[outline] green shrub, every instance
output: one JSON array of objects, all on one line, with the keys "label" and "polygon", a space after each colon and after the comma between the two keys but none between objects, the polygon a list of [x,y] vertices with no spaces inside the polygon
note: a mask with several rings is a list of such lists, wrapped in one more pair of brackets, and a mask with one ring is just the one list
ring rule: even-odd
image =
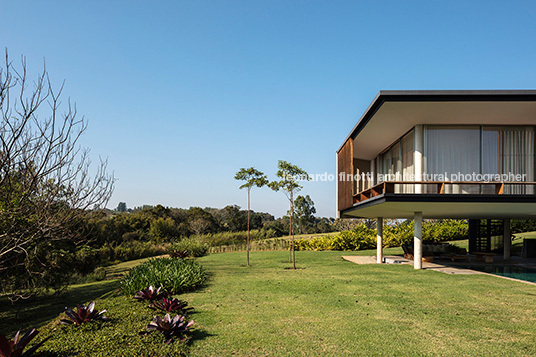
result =
[{"label": "green shrub", "polygon": [[297,250],[356,250],[373,248],[376,243],[376,231],[368,228],[363,224],[351,230],[340,232],[339,234],[332,236],[323,236],[307,239],[300,239],[295,242]]},{"label": "green shrub", "polygon": [[172,243],[168,249],[168,253],[172,256],[176,255],[180,252],[187,251],[189,256],[194,257],[199,257],[204,256],[207,252],[208,248],[207,244],[202,242],[199,238],[195,237],[191,237],[189,238],[185,238],[180,241]]},{"label": "green shrub", "polygon": [[[296,241],[296,250],[349,250],[372,249],[376,247],[376,229],[367,228],[364,224],[362,224],[348,231],[343,231],[334,236],[324,236],[307,239],[300,239]],[[428,243],[466,239],[468,235],[468,226],[465,220],[443,220],[441,221],[427,221],[423,223],[423,241]],[[385,225],[383,231],[383,243],[384,247],[392,247],[412,242],[414,238],[414,225],[413,221],[408,220],[397,224]]]},{"label": "green shrub", "polygon": [[333,250],[333,237],[329,236],[321,236],[308,239],[299,239],[295,241],[295,250],[309,250],[318,251],[329,250]]},{"label": "green shrub", "polygon": [[156,244],[151,242],[130,241],[132,242],[125,242],[115,247],[113,250],[114,259],[121,261],[126,261],[165,254],[166,250],[164,246]]},{"label": "green shrub", "polygon": [[[447,219],[439,221],[427,221],[423,222],[422,233],[424,243],[429,243],[467,239],[468,237],[468,223],[464,220],[458,220]],[[402,245],[404,243],[409,243],[413,241],[414,237],[414,222],[411,220],[407,220],[401,223],[384,227],[384,246],[389,247]]]},{"label": "green shrub", "polygon": [[510,224],[511,228],[511,231],[513,234],[518,233],[528,232],[532,231],[536,231],[536,220],[532,219],[527,219],[523,220],[517,219],[513,219]]},{"label": "green shrub", "polygon": [[172,218],[158,218],[153,220],[150,225],[149,234],[156,242],[160,243],[164,241],[169,241],[169,240],[178,236],[177,228],[175,222]]},{"label": "green shrub", "polygon": [[188,260],[168,258],[153,258],[134,268],[122,279],[121,285],[125,294],[131,295],[151,285],[155,287],[162,287],[168,294],[175,294],[193,290],[201,286],[206,281],[206,273],[200,264],[192,260]]},{"label": "green shrub", "polygon": [[87,246],[82,246],[77,250],[75,254],[75,258],[77,265],[77,271],[83,274],[89,274],[98,263],[100,259],[99,258],[99,249]]},{"label": "green shrub", "polygon": [[350,231],[344,231],[333,237],[333,250],[355,250],[375,248],[376,244],[376,231],[368,228],[363,224],[358,226]]}]

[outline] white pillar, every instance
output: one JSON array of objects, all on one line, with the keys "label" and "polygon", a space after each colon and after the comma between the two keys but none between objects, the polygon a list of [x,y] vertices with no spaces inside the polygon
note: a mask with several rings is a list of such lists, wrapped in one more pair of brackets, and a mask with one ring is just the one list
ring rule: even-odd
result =
[{"label": "white pillar", "polygon": [[383,219],[384,218],[381,217],[377,218],[377,263],[379,264],[383,263]]},{"label": "white pillar", "polygon": [[503,257],[505,260],[509,260],[511,256],[511,234],[510,223],[510,219],[504,219],[503,234],[503,242],[504,252]]},{"label": "white pillar", "polygon": [[376,172],[375,163],[376,161],[374,157],[370,162],[370,187],[374,186],[376,183]]},{"label": "white pillar", "polygon": [[422,212],[415,212],[414,215],[414,269],[422,269]]},{"label": "white pillar", "polygon": [[[414,159],[415,181],[422,181],[423,165],[423,153],[424,149],[423,138],[423,125],[415,125],[414,138],[415,142]],[[422,185],[415,185],[415,193],[422,193]]]}]

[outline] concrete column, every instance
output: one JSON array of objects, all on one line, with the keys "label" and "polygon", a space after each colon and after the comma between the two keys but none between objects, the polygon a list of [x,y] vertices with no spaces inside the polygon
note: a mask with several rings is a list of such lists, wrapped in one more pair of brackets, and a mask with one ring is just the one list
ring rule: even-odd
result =
[{"label": "concrete column", "polygon": [[[414,156],[414,163],[415,177],[415,181],[422,181],[423,165],[423,153],[424,149],[423,130],[423,125],[415,125],[414,138],[415,147]],[[415,193],[422,193],[422,185],[415,185]]]},{"label": "concrete column", "polygon": [[377,217],[377,263],[379,264],[383,263],[383,217],[379,217],[378,219]]},{"label": "concrete column", "polygon": [[504,224],[503,229],[504,227],[503,234],[503,240],[504,254],[503,256],[504,260],[509,260],[511,256],[511,234],[510,223],[510,219],[504,219]]},{"label": "concrete column", "polygon": [[422,212],[415,212],[414,215],[414,269],[422,269]]}]

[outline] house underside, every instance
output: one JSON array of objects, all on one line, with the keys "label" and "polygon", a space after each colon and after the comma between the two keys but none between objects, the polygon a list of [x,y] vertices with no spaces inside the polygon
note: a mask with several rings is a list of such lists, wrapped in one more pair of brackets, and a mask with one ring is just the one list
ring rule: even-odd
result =
[{"label": "house underside", "polygon": [[536,197],[529,196],[505,195],[498,197],[491,195],[480,195],[462,194],[458,195],[416,194],[383,194],[359,203],[344,211],[342,218],[364,218],[373,219],[379,217],[405,219],[413,219],[415,212],[422,212],[423,219],[506,219],[510,218],[521,219],[536,219]]}]

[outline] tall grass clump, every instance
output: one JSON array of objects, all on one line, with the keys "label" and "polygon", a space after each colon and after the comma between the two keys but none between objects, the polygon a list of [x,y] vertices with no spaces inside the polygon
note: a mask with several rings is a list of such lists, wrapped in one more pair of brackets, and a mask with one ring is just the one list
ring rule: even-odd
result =
[{"label": "tall grass clump", "polygon": [[187,256],[194,257],[200,257],[205,255],[209,247],[206,243],[202,242],[198,237],[192,237],[188,238],[183,238],[182,240],[172,243],[168,249],[168,253],[173,257],[180,256],[181,253],[187,251]]},{"label": "tall grass clump", "polygon": [[202,266],[193,260],[188,260],[169,258],[153,258],[130,270],[128,274],[122,279],[121,284],[123,291],[126,295],[131,295],[149,286],[160,287],[171,295],[194,290],[203,285],[206,280],[207,275]]}]

